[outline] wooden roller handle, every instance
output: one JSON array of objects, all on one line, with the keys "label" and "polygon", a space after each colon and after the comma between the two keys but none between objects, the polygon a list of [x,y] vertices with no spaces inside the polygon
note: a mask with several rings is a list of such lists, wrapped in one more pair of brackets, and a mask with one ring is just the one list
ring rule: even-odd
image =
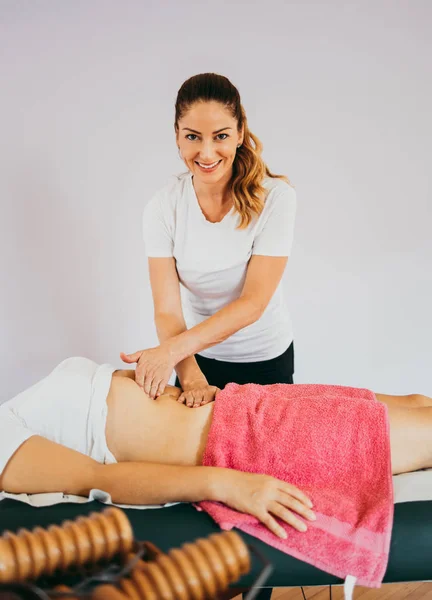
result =
[{"label": "wooden roller handle", "polygon": [[149,562],[140,560],[128,576],[120,580],[117,585],[101,585],[94,590],[91,596],[92,600],[200,600],[209,599],[213,600],[225,592],[229,586],[250,570],[250,556],[247,546],[236,532],[225,532],[211,535],[207,538],[199,539],[193,543],[186,543],[179,549],[172,549],[167,554],[159,553]]},{"label": "wooden roller handle", "polygon": [[51,525],[47,530],[37,527],[31,532],[25,529],[20,529],[17,534],[6,532],[0,539],[0,583],[24,581],[28,579],[36,579],[42,575],[50,575],[58,569],[64,570],[72,565],[81,566],[85,564],[95,563],[102,559],[109,560],[116,554],[126,554],[130,552],[134,542],[132,529],[126,514],[118,508],[111,507],[100,513],[92,513],[87,517],[80,517],[74,521],[66,520],[61,526]]}]

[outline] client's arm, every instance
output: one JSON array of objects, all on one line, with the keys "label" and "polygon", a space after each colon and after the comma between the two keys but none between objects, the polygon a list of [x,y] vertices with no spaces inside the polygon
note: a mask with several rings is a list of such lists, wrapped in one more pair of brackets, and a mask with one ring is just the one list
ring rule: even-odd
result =
[{"label": "client's arm", "polygon": [[113,502],[131,504],[157,504],[176,501],[197,502],[204,500],[220,501],[241,512],[252,514],[278,536],[286,537],[285,531],[275,520],[275,516],[301,531],[305,530],[305,524],[292,511],[306,518],[313,520],[310,509],[312,504],[305,494],[293,486],[271,477],[215,467],[166,465],[140,462],[127,462],[108,465],[100,464],[87,456],[35,435],[23,443],[11,458],[0,476],[0,489],[12,493],[28,493],[61,492],[86,496],[92,488],[104,490],[111,495]]}]

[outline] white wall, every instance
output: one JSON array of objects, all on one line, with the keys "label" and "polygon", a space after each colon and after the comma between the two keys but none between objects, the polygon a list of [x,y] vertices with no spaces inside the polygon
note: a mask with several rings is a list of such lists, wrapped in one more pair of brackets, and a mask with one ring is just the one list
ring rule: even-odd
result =
[{"label": "white wall", "polygon": [[154,345],[157,339],[152,319],[152,305],[141,235],[141,212],[150,195],[183,166],[177,156],[173,133],[174,99],[179,86],[190,75],[211,70],[227,75],[240,89],[252,130],[263,140],[265,158],[272,170],[288,174],[296,187],[299,203],[295,243],[285,282],[296,333],[297,382],[335,382],[365,386],[392,394],[419,391],[432,395],[431,309],[432,305],[431,111],[432,95],[430,71],[432,3],[426,1],[301,2],[271,0],[260,5],[236,2],[188,2],[0,0],[0,402],[44,376],[57,362],[73,354],[121,365],[117,353]]}]

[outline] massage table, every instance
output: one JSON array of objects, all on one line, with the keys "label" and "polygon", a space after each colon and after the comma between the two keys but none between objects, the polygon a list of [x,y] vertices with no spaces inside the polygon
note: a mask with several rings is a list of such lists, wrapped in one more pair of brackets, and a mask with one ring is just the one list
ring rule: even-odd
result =
[{"label": "massage table", "polygon": [[[389,562],[383,583],[432,580],[432,469],[394,477],[395,509]],[[198,512],[192,505],[181,503],[162,508],[143,510],[125,509],[134,531],[135,538],[139,540],[149,540],[165,552],[186,542],[218,532],[219,528],[205,512]],[[35,507],[14,499],[6,498],[0,501],[0,536],[6,529],[15,532],[22,528],[32,529],[37,526],[46,527],[53,523],[60,524],[65,520],[105,509],[107,505],[94,501],[79,504],[66,502],[44,507]],[[243,539],[257,549],[273,566],[273,570],[265,582],[266,587],[322,586],[343,583],[342,580],[283,553],[242,532],[238,532]],[[262,564],[253,562],[251,571],[236,583],[236,587],[251,586],[258,577]]]}]

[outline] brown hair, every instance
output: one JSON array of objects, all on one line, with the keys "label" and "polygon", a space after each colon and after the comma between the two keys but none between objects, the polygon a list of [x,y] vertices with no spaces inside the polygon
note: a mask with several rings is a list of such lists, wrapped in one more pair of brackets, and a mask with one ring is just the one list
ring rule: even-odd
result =
[{"label": "brown hair", "polygon": [[178,92],[175,107],[175,129],[178,133],[178,122],[195,102],[217,101],[227,108],[237,121],[239,132],[244,127],[244,138],[243,143],[237,151],[233,166],[233,174],[230,184],[233,197],[234,207],[240,216],[239,229],[247,228],[252,219],[253,214],[260,214],[264,206],[265,189],[262,184],[265,176],[282,179],[290,184],[289,179],[285,176],[271,173],[261,156],[263,146],[259,139],[249,130],[245,111],[241,103],[240,95],[236,87],[226,77],[213,73],[206,73],[193,76],[184,82]]}]

